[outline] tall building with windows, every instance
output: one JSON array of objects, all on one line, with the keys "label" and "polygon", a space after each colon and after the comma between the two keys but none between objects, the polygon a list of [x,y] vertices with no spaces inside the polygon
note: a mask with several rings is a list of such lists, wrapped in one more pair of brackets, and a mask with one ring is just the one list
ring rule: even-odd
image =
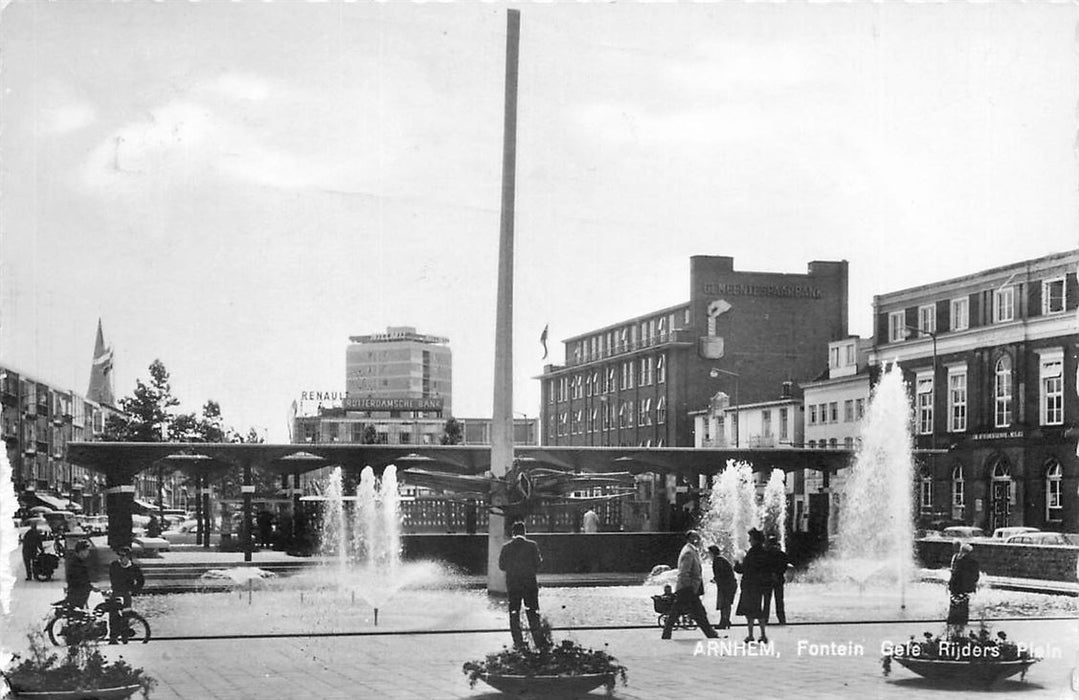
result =
[{"label": "tall building with windows", "polygon": [[420,334],[412,326],[388,327],[387,332],[351,337],[346,352],[346,408],[373,414],[386,414],[390,417],[436,415],[452,415],[452,354],[446,338]]},{"label": "tall building with windows", "polygon": [[943,451],[919,459],[919,507],[924,520],[956,519],[989,529],[1017,524],[1073,532],[1079,529],[1076,489],[1079,479],[1075,440],[1079,437],[1079,400],[1076,393],[1079,291],[1076,278],[1079,249],[986,270],[966,276],[874,297],[877,343],[869,360],[875,364],[898,360],[913,391],[915,446]]},{"label": "tall building with windows", "polygon": [[707,408],[718,391],[728,395],[733,405],[762,403],[779,397],[784,382],[800,382],[818,374],[820,348],[847,335],[848,263],[811,261],[805,274],[735,271],[733,258],[724,256],[695,256],[690,259],[689,300],[568,338],[564,341],[565,359],[562,365],[547,364],[541,377],[543,445],[650,446],[694,446],[693,413]]}]

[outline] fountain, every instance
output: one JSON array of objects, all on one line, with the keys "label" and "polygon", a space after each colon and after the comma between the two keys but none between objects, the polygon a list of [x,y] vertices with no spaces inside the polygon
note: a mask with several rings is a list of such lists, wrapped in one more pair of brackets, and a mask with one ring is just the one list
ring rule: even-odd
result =
[{"label": "fountain", "polygon": [[726,467],[714,481],[708,501],[708,506],[701,518],[700,528],[704,544],[716,544],[726,557],[741,558],[748,549],[748,529],[760,526],[760,515],[756,500],[756,493],[751,466],[745,463],[729,460]]},{"label": "fountain", "polygon": [[778,536],[781,549],[786,550],[786,530],[787,508],[785,474],[781,469],[773,469],[765,488],[761,516],[761,527],[766,534]]},{"label": "fountain", "polygon": [[902,591],[914,573],[913,468],[910,403],[900,368],[893,364],[887,368],[871,396],[861,430],[862,441],[848,475],[844,492],[834,555],[825,562],[832,579],[852,578],[862,589],[871,577],[899,584]]}]

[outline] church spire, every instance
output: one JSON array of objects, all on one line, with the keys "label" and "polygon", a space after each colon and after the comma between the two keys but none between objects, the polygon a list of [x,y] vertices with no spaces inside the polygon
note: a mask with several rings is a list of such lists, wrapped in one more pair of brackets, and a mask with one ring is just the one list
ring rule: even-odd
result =
[{"label": "church spire", "polygon": [[115,405],[115,399],[112,387],[111,376],[113,365],[113,357],[112,348],[106,346],[103,335],[101,320],[99,318],[89,386],[87,393],[87,398],[98,403],[108,405]]}]

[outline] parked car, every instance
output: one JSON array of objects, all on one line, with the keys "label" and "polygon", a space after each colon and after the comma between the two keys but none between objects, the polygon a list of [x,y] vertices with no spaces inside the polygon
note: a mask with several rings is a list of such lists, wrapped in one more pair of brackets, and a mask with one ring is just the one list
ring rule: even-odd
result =
[{"label": "parked car", "polygon": [[960,539],[965,539],[984,538],[985,534],[983,528],[968,526],[952,526],[944,529],[941,535],[945,538]]},{"label": "parked car", "polygon": [[89,515],[85,516],[79,516],[78,520],[84,531],[91,536],[95,536],[107,534],[108,524],[108,517],[105,515]]},{"label": "parked car", "polygon": [[1054,532],[1043,532],[1037,531],[1023,534],[1012,535],[1005,540],[1005,544],[1021,544],[1059,546],[1066,546],[1071,544],[1066,537],[1060,533]]},{"label": "parked car", "polygon": [[1011,527],[1004,527],[995,529],[992,534],[992,539],[996,539],[1005,540],[1011,536],[1040,531],[1039,528],[1019,526],[1013,526]]}]

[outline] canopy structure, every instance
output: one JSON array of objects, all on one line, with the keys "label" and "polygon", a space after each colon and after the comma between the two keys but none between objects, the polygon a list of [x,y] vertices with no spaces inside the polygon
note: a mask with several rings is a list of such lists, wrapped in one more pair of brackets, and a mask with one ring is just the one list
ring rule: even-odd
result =
[{"label": "canopy structure", "polygon": [[[279,474],[297,474],[328,466],[358,469],[369,466],[378,473],[392,463],[402,472],[412,467],[468,475],[480,475],[492,470],[490,446],[444,446],[329,444],[171,443],[71,442],[68,447],[68,460],[105,476],[111,484],[128,484],[141,471],[154,467],[176,468],[190,474],[218,473],[232,465],[250,465]],[[853,452],[843,449],[759,448],[753,449],[535,446],[517,446],[514,453],[519,462],[578,472],[628,472],[636,474],[651,472],[687,476],[718,473],[731,460],[747,462],[756,471],[808,469],[832,473],[848,465]],[[400,475],[407,482],[407,474]]]}]

